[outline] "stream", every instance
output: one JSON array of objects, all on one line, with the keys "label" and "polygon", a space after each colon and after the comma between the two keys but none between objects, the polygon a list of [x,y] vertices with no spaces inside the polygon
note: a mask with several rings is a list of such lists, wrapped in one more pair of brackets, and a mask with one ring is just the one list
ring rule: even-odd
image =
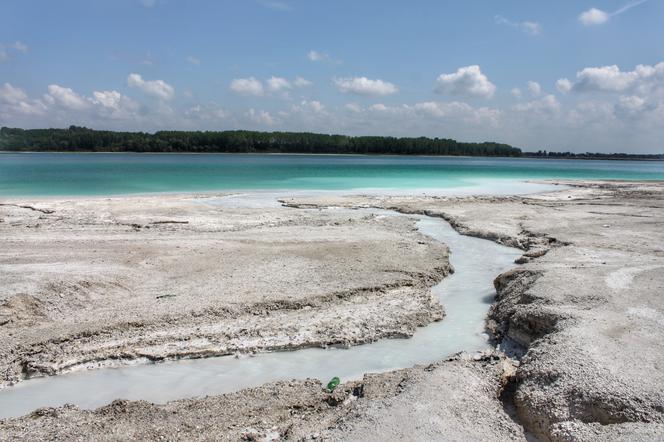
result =
[{"label": "stream", "polygon": [[[487,240],[460,235],[445,220],[426,216],[415,216],[420,232],[446,244],[451,249],[450,260],[456,272],[431,289],[438,296],[447,314],[443,320],[418,329],[413,337],[408,339],[384,339],[374,343],[345,348],[312,348],[293,351],[265,353],[237,358],[233,356],[182,360],[75,372],[49,377],[29,379],[0,391],[0,418],[18,417],[41,407],[55,407],[70,403],[88,410],[107,404],[116,399],[145,400],[158,403],[179,399],[227,393],[280,380],[316,378],[325,383],[335,376],[341,377],[342,382],[360,378],[367,372],[381,372],[435,362],[455,352],[484,350],[489,347],[485,330],[485,317],[494,297],[493,281],[496,276],[514,267],[514,261],[523,252]],[[392,212],[367,209],[379,216],[406,216]]]}]

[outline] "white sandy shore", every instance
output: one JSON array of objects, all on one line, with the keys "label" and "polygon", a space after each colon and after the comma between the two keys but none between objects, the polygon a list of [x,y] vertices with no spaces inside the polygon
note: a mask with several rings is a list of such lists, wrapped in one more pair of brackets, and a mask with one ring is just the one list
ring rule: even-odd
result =
[{"label": "white sandy shore", "polygon": [[[142,438],[167,439],[262,437],[327,438],[332,440],[429,439],[438,436],[451,439],[524,440],[529,432],[549,440],[654,440],[664,438],[664,380],[658,367],[664,366],[661,289],[664,285],[664,186],[657,183],[568,183],[569,188],[543,195],[496,197],[318,195],[285,199],[291,207],[378,207],[445,217],[461,232],[524,248],[523,269],[500,276],[497,282],[499,297],[490,314],[489,325],[505,348],[526,352],[518,363],[497,354],[474,359],[464,357],[430,366],[366,377],[362,382],[343,385],[335,394],[325,393],[317,382],[291,382],[228,395],[155,406],[144,403],[121,403],[93,412],[70,409],[48,411],[0,423],[0,440],[56,435],[69,440]],[[339,299],[362,300],[356,311],[372,319],[372,309],[392,319],[387,323],[368,319],[364,327],[372,337],[388,336],[409,323],[415,328],[437,318],[428,290],[446,271],[445,248],[418,234],[406,218],[364,218],[361,212],[243,208],[201,204],[196,199],[173,196],[47,200],[0,206],[2,253],[3,343],[0,354],[9,381],[32,371],[54,372],[82,354],[114,353],[130,339],[154,343],[154,333],[171,326],[180,340],[193,332],[187,321],[229,324],[247,315],[246,324],[264,324],[271,316],[309,308],[324,315],[339,307]],[[177,303],[154,303],[166,285]],[[228,288],[221,297],[215,295],[218,285]],[[385,314],[385,302],[396,307]]]}]

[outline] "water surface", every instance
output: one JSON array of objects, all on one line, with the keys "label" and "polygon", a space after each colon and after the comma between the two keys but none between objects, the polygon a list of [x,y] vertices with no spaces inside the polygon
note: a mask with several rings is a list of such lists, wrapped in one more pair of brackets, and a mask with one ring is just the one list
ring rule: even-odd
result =
[{"label": "water surface", "polygon": [[56,153],[0,153],[0,196],[103,195],[161,192],[255,190],[307,190],[396,189],[404,191],[416,189],[490,188],[487,183],[522,181],[532,179],[597,179],[664,180],[664,162],[560,160],[505,158],[393,156],[329,155],[199,154],[143,154],[121,153],[114,154]]}]

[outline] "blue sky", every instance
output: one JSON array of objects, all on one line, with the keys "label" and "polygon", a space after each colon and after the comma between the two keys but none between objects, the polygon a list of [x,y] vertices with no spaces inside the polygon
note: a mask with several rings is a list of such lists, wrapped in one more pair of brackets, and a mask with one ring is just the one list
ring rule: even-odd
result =
[{"label": "blue sky", "polygon": [[664,152],[664,1],[412,1],[234,0],[222,1],[142,0],[32,1],[4,0],[0,5],[0,125],[24,127],[62,127],[73,124],[122,130],[217,129],[297,130],[330,133],[448,137],[470,141],[497,140],[528,149],[589,151]]}]

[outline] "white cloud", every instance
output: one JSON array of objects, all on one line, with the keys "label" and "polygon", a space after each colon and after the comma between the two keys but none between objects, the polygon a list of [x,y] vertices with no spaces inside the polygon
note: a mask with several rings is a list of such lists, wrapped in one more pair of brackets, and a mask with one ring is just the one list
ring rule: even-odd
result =
[{"label": "white cloud", "polygon": [[249,96],[264,96],[265,92],[274,93],[281,93],[282,97],[289,98],[288,92],[294,88],[300,88],[309,86],[313,83],[299,76],[292,81],[282,77],[272,76],[266,80],[264,85],[262,81],[252,76],[251,77],[235,79],[230,83],[230,89],[237,94]]},{"label": "white cloud", "polygon": [[231,117],[231,113],[222,108],[213,104],[209,104],[205,105],[201,104],[196,105],[192,106],[185,111],[185,116],[190,119],[200,121],[207,121],[213,123],[218,123]]},{"label": "white cloud", "polygon": [[22,89],[14,87],[9,83],[5,83],[0,89],[0,102],[7,104],[16,104],[20,102],[28,99],[27,95]]},{"label": "white cloud", "polygon": [[285,78],[273,76],[266,80],[267,89],[272,92],[276,92],[293,89],[291,83]]},{"label": "white cloud", "polygon": [[191,64],[196,65],[198,66],[201,63],[199,58],[192,56],[188,56],[185,60]]},{"label": "white cloud", "polygon": [[398,90],[397,86],[389,82],[378,79],[369,79],[365,77],[355,77],[351,78],[338,78],[333,80],[334,84],[340,92],[364,96],[384,96],[396,93]]},{"label": "white cloud", "polygon": [[585,26],[596,26],[608,22],[613,17],[621,14],[637,6],[646,2],[648,0],[635,0],[626,4],[617,10],[611,13],[596,8],[592,8],[581,13],[578,17],[579,22]]},{"label": "white cloud", "polygon": [[512,89],[511,90],[510,92],[513,97],[519,99],[522,97],[522,91],[518,88],[516,87]]},{"label": "white cloud", "polygon": [[561,108],[561,106],[554,95],[546,95],[540,99],[531,101],[526,103],[519,103],[514,106],[514,110],[521,112],[533,113],[542,114],[549,114],[558,112]]},{"label": "white cloud", "polygon": [[571,89],[577,92],[593,92],[597,91],[610,92],[622,92],[631,91],[643,94],[658,94],[664,92],[664,61],[653,66],[649,65],[637,65],[635,69],[631,71],[621,71],[617,65],[598,67],[591,67],[585,68],[577,73],[577,80]]},{"label": "white cloud", "polygon": [[417,103],[411,107],[419,114],[425,114],[436,118],[459,121],[475,124],[488,124],[493,126],[497,125],[502,114],[499,110],[486,107],[476,108],[464,102],[452,101],[454,102],[425,102]]},{"label": "white cloud", "polygon": [[354,113],[358,113],[362,111],[362,107],[359,104],[355,103],[348,103],[344,105],[344,107],[345,109]]},{"label": "white cloud", "polygon": [[19,41],[17,41],[10,45],[10,47],[19,52],[26,53],[28,52],[28,46],[25,44]]},{"label": "white cloud", "polygon": [[298,76],[297,76],[293,82],[293,86],[300,88],[311,86],[313,83],[310,81],[302,77]]},{"label": "white cloud", "polygon": [[139,74],[133,73],[127,77],[127,84],[131,87],[135,87],[147,94],[163,100],[169,100],[173,98],[175,90],[172,86],[162,80],[144,80]]},{"label": "white cloud", "polygon": [[70,88],[63,87],[55,84],[48,85],[48,93],[43,97],[48,103],[53,104],[72,110],[82,110],[87,109],[91,105],[90,101],[75,92]]},{"label": "white cloud", "polygon": [[608,21],[610,17],[610,14],[602,10],[596,8],[592,8],[580,14],[578,18],[581,23],[585,26],[590,26],[602,24]]},{"label": "white cloud", "polygon": [[123,95],[117,91],[113,90],[111,91],[94,91],[93,94],[92,103],[98,106],[98,110],[101,115],[106,118],[121,119],[133,118],[140,108],[139,104],[130,98]]},{"label": "white cloud", "polygon": [[380,112],[385,112],[389,110],[388,107],[381,103],[377,103],[370,106],[369,107],[370,110]]},{"label": "white cloud", "polygon": [[528,81],[527,84],[528,89],[530,93],[533,97],[538,97],[541,93],[541,87],[539,83],[534,81]]},{"label": "white cloud", "polygon": [[561,78],[556,81],[556,87],[561,93],[565,94],[569,92],[572,88],[573,87],[572,83],[569,79],[565,78]]},{"label": "white cloud", "polygon": [[5,118],[10,118],[17,115],[40,115],[44,113],[46,109],[46,105],[40,100],[31,100],[23,90],[8,83],[5,83],[0,89],[0,116],[5,116]]},{"label": "white cloud", "polygon": [[326,61],[330,59],[329,55],[327,53],[323,53],[315,50],[310,50],[307,55],[309,59],[310,60],[315,62]]},{"label": "white cloud", "polygon": [[233,79],[230,85],[230,89],[234,92],[241,95],[248,95],[259,96],[263,95],[264,91],[263,87],[262,82],[254,77],[250,77],[246,78]]},{"label": "white cloud", "polygon": [[508,19],[500,15],[496,15],[494,18],[496,24],[502,25],[506,25],[522,31],[528,34],[535,35],[539,35],[541,32],[541,26],[538,22],[532,21],[515,22]]},{"label": "white cloud", "polygon": [[645,98],[633,95],[630,96],[620,96],[619,101],[617,106],[617,110],[626,114],[631,115],[637,114],[647,109],[647,103]]},{"label": "white cloud", "polygon": [[537,35],[541,33],[541,26],[538,22],[526,21],[521,23],[521,27],[524,31],[533,35]]},{"label": "white cloud", "polygon": [[310,101],[302,100],[301,105],[302,107],[310,110],[315,113],[323,113],[325,110],[325,106],[318,101],[314,100]]},{"label": "white cloud", "polygon": [[441,74],[436,81],[437,85],[436,92],[442,93],[446,93],[454,95],[467,95],[487,98],[491,98],[494,94],[496,88],[481,71],[478,64],[459,68],[456,73],[446,74]]},{"label": "white cloud", "polygon": [[251,108],[245,115],[253,122],[258,124],[263,125],[271,126],[275,124],[275,120],[274,119],[269,112],[262,110],[258,110],[258,111],[253,108]]},{"label": "white cloud", "polygon": [[28,46],[20,41],[15,42],[7,45],[0,43],[0,63],[4,62],[9,60],[11,51],[23,53],[28,53]]}]

